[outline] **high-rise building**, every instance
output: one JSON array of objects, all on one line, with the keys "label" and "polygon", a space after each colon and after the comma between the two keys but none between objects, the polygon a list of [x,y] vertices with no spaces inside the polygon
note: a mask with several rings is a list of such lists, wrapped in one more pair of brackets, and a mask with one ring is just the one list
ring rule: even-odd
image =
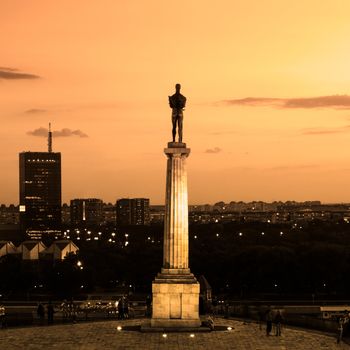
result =
[{"label": "high-rise building", "polygon": [[116,205],[116,222],[118,226],[124,226],[131,225],[131,199],[127,198],[125,198],[117,200]]},{"label": "high-rise building", "polygon": [[150,221],[149,199],[143,198],[124,199],[117,200],[116,206],[117,226],[138,225],[149,225]]},{"label": "high-rise building", "polygon": [[116,221],[116,208],[114,204],[110,203],[104,203],[103,206],[103,223],[106,224],[111,224],[115,225]]},{"label": "high-rise building", "polygon": [[102,224],[103,220],[103,202],[101,199],[91,198],[86,199],[75,199],[71,200],[70,205],[71,221],[71,225],[75,227],[92,226],[97,226]]},{"label": "high-rise building", "polygon": [[23,152],[19,154],[20,199],[19,211],[20,213],[20,225],[23,232],[31,239],[40,239],[43,235],[58,236],[61,232],[61,153],[56,152],[52,152],[52,134],[49,128],[49,133],[48,152]]}]

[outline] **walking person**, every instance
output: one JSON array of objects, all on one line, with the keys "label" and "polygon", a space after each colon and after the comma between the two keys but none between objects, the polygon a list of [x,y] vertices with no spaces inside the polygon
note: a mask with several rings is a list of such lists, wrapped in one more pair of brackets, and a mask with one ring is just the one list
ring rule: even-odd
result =
[{"label": "walking person", "polygon": [[343,334],[343,319],[341,318],[339,318],[338,327],[337,342],[338,345],[341,342]]},{"label": "walking person", "polygon": [[146,299],[146,317],[148,317],[152,316],[152,298],[149,294]]},{"label": "walking person", "polygon": [[348,320],[347,316],[343,316],[345,317],[340,317],[338,321],[338,327],[337,340],[337,344],[338,344],[342,341],[344,329],[345,324],[349,321]]},{"label": "walking person", "polygon": [[49,325],[53,324],[54,314],[55,310],[54,312],[54,307],[52,303],[51,302],[50,300],[47,306],[47,311],[48,323]]},{"label": "walking person", "polygon": [[64,299],[60,306],[60,308],[62,312],[64,320],[67,320],[69,317],[69,313],[67,301],[68,300]]},{"label": "walking person", "polygon": [[75,306],[74,302],[72,298],[69,304],[69,308],[70,318],[71,322],[76,323],[77,319],[77,315],[76,304]]},{"label": "walking person", "polygon": [[1,328],[5,328],[6,324],[6,314],[4,305],[0,304],[0,326]]},{"label": "walking person", "polygon": [[129,302],[127,298],[125,296],[124,301],[124,318],[127,319],[129,318]]},{"label": "walking person", "polygon": [[120,298],[118,304],[118,319],[123,319],[124,317],[123,312],[124,314],[124,305],[123,305],[124,303],[123,298]]},{"label": "walking person", "polygon": [[265,319],[266,317],[266,336],[269,336],[271,332],[272,328],[272,312],[269,308],[266,312]]},{"label": "walking person", "polygon": [[281,336],[281,329],[282,319],[283,321],[282,316],[280,310],[278,310],[276,315],[274,319],[275,326],[276,330],[276,334],[274,335],[278,336]]},{"label": "walking person", "polygon": [[37,315],[39,320],[39,324],[42,325],[44,325],[45,311],[44,307],[41,302],[40,304],[39,302],[37,309]]}]

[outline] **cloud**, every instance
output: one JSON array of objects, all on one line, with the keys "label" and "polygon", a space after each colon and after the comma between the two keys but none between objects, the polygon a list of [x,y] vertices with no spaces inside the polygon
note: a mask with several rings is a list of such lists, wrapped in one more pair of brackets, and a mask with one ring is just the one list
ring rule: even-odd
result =
[{"label": "cloud", "polygon": [[276,171],[301,170],[312,169],[317,168],[320,166],[316,164],[300,164],[298,165],[285,165],[277,166],[269,168],[265,168],[264,170],[271,171]]},{"label": "cloud", "polygon": [[14,72],[18,71],[18,69],[7,67],[0,67],[0,70],[2,70]]},{"label": "cloud", "polygon": [[217,131],[213,132],[210,132],[209,135],[221,136],[222,135],[236,134],[238,132],[234,131]]},{"label": "cloud", "polygon": [[346,133],[350,131],[350,125],[348,125],[344,126],[335,128],[310,128],[301,130],[302,134],[305,135],[325,135],[342,133]]},{"label": "cloud", "polygon": [[23,113],[30,114],[38,114],[47,112],[47,110],[43,109],[38,109],[34,108],[32,109],[27,110]]},{"label": "cloud", "polygon": [[[53,131],[52,133],[54,137],[63,137],[78,136],[84,138],[89,136],[80,130],[72,130],[68,128],[64,128],[62,129],[57,131]],[[27,134],[29,135],[41,137],[47,137],[48,133],[48,129],[43,127],[38,128],[32,131],[28,131]]]},{"label": "cloud", "polygon": [[211,149],[207,149],[205,152],[205,153],[216,154],[222,152],[222,148],[221,150],[219,147],[215,147]]},{"label": "cloud", "polygon": [[226,100],[222,101],[224,104],[229,105],[237,105],[256,106],[275,106],[279,104],[284,99],[274,98],[254,97],[246,97],[248,98]]},{"label": "cloud", "polygon": [[222,101],[225,105],[233,105],[256,106],[270,106],[280,108],[291,109],[302,108],[306,109],[317,108],[349,109],[350,109],[350,95],[331,95],[329,96],[324,96],[304,98],[276,98],[254,97],[249,97],[241,99],[234,99]]},{"label": "cloud", "polygon": [[53,132],[53,136],[58,137],[62,137],[77,136],[82,137],[84,138],[89,136],[83,132],[82,131],[78,129],[77,130],[73,130],[66,128],[64,128],[60,131],[55,131]]},{"label": "cloud", "polygon": [[0,67],[0,79],[12,80],[25,79],[37,79],[41,78],[37,75],[32,74],[28,73],[19,72],[17,69],[5,67]]}]

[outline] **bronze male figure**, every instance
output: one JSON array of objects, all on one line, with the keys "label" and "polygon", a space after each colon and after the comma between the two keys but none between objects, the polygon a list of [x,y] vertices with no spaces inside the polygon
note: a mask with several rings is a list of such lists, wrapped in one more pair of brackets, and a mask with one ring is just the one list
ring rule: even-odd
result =
[{"label": "bronze male figure", "polygon": [[172,109],[172,126],[173,126],[172,130],[173,142],[175,142],[176,130],[176,125],[178,128],[178,136],[179,134],[178,141],[180,143],[182,143],[183,117],[183,110],[186,104],[186,97],[181,94],[180,93],[181,85],[176,83],[175,87],[176,91],[172,96],[169,96],[169,104]]}]

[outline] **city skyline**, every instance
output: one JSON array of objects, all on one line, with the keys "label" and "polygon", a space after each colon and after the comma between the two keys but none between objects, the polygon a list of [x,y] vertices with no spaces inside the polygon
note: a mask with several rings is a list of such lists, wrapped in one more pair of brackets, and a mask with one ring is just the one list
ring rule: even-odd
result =
[{"label": "city skyline", "polygon": [[0,65],[0,82],[2,126],[0,137],[1,181],[1,203],[18,203],[18,153],[25,151],[42,152],[47,150],[46,142],[48,123],[52,121],[53,151],[62,153],[62,203],[74,198],[101,198],[113,204],[117,198],[148,197],[152,203],[163,204],[165,197],[165,159],[163,149],[171,138],[171,112],[166,97],[174,92],[174,85],[179,82],[188,101],[184,115],[184,140],[192,151],[188,164],[189,200],[191,204],[224,201],[319,200],[326,203],[350,202],[350,194],[345,190],[350,169],[348,145],[350,98],[347,94],[350,78],[347,67],[350,56],[347,44],[350,31],[347,15],[350,5],[341,1],[305,2],[297,1],[287,6],[279,1],[233,3],[223,0],[215,8],[198,1],[177,3],[182,16],[173,16],[172,6],[160,1],[148,3],[102,1],[104,6],[78,1],[63,1],[54,5],[41,0],[24,3],[16,0],[1,2],[0,29],[3,34],[3,50]]}]

